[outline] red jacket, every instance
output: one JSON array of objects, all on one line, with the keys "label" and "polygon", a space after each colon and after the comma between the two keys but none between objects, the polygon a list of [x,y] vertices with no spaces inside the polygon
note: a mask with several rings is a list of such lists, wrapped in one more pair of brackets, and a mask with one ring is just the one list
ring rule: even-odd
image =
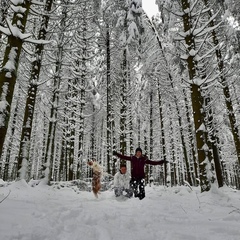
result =
[{"label": "red jacket", "polygon": [[142,156],[139,158],[138,159],[135,155],[133,156],[128,156],[122,155],[118,153],[116,155],[120,158],[129,161],[131,161],[131,177],[136,179],[140,179],[145,178],[145,174],[144,169],[145,164],[156,165],[160,165],[164,163],[164,160],[158,161],[153,161],[149,160],[146,156]]}]

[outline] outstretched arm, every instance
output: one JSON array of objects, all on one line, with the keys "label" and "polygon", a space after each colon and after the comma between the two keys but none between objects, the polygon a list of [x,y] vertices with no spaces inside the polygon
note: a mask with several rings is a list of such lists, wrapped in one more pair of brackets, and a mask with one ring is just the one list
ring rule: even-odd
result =
[{"label": "outstretched arm", "polygon": [[148,159],[144,162],[147,164],[154,165],[161,165],[165,163],[167,163],[167,161],[163,160],[157,161],[153,161]]},{"label": "outstretched arm", "polygon": [[120,158],[124,160],[126,160],[131,161],[132,159],[132,157],[131,156],[127,156],[120,154],[115,151],[114,150],[113,155],[115,155]]}]

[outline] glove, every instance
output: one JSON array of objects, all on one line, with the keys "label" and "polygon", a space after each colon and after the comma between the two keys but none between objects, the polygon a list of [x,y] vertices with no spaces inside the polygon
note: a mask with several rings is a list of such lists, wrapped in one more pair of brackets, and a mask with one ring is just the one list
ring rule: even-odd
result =
[{"label": "glove", "polygon": [[113,151],[113,155],[116,156],[117,154],[117,152],[115,151]]}]

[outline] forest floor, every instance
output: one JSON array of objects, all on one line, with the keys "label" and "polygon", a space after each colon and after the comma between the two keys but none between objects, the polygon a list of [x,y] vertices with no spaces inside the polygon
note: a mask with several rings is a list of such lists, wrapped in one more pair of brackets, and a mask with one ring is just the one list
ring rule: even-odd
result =
[{"label": "forest floor", "polygon": [[239,240],[240,232],[240,191],[225,187],[219,189],[213,186],[210,192],[200,193],[200,188],[194,188],[191,190],[188,186],[175,187],[151,186],[146,186],[146,197],[142,200],[135,198],[128,199],[122,198],[116,198],[112,190],[105,191],[101,193],[98,199],[95,198],[92,192],[80,191],[78,187],[65,184],[61,185],[47,186],[41,183],[35,186],[22,180],[14,183],[8,184],[0,180],[0,240],[7,240],[111,240],[183,240]]}]

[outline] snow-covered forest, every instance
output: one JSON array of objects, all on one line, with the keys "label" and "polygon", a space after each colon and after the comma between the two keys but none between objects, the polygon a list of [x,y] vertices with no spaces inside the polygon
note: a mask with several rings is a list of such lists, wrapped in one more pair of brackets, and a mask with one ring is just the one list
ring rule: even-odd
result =
[{"label": "snow-covered forest", "polygon": [[111,154],[115,150],[126,155],[134,154],[136,147],[140,146],[149,159],[169,161],[162,166],[147,167],[146,172],[146,181],[152,180],[159,185],[176,186],[187,184],[191,186],[200,186],[201,192],[209,191],[213,183],[220,187],[226,185],[240,190],[240,134],[239,130],[240,116],[240,1],[230,0],[155,0],[160,13],[150,19],[142,7],[142,0],[1,0],[0,31],[0,178],[5,181],[45,179],[48,184],[52,181],[70,181],[87,179],[92,174],[87,164],[88,160],[95,159],[100,162],[108,176],[114,175],[119,166],[119,161]]}]

